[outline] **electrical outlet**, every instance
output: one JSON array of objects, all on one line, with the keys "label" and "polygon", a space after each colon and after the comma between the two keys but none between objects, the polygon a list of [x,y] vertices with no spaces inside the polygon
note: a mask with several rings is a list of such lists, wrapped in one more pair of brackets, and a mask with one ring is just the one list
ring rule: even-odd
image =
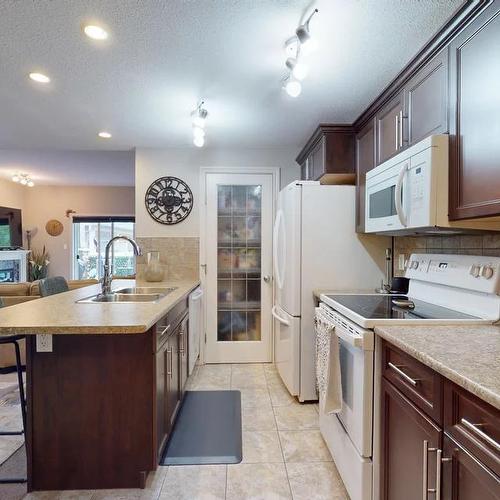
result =
[{"label": "electrical outlet", "polygon": [[405,258],[405,254],[399,254],[398,257],[398,270],[403,271],[405,270],[405,264],[406,260]]},{"label": "electrical outlet", "polygon": [[50,334],[38,334],[40,335],[36,335],[36,351],[39,352],[52,352],[53,350],[52,335]]}]

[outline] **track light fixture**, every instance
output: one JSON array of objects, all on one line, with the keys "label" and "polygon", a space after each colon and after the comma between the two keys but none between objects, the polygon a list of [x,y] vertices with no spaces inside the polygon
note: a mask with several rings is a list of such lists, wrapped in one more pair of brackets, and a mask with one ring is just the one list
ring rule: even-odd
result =
[{"label": "track light fixture", "polygon": [[308,66],[302,60],[314,43],[311,37],[309,24],[312,18],[318,11],[318,9],[314,9],[305,22],[297,28],[294,35],[285,42],[285,48],[287,56],[285,63],[288,73],[283,80],[283,87],[289,96],[294,97],[299,96],[302,90],[302,86],[300,82],[307,77],[309,70]]},{"label": "track light fixture", "polygon": [[17,173],[12,176],[12,181],[16,183],[20,183],[22,185],[30,187],[34,187],[35,183],[34,182],[28,174],[22,173]]},{"label": "track light fixture", "polygon": [[208,115],[208,111],[203,107],[205,101],[201,100],[197,106],[196,109],[191,112],[192,123],[193,127],[193,142],[195,146],[199,147],[203,147],[205,143],[205,135],[206,133],[204,129]]}]

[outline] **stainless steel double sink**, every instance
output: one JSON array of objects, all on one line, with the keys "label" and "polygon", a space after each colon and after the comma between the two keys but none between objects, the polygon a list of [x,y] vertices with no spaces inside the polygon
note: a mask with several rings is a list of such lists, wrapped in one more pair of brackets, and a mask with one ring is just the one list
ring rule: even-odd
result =
[{"label": "stainless steel double sink", "polygon": [[78,300],[77,303],[130,303],[134,302],[139,303],[148,302],[153,303],[158,301],[177,289],[177,287],[130,287],[117,290],[108,295],[99,294],[86,298]]}]

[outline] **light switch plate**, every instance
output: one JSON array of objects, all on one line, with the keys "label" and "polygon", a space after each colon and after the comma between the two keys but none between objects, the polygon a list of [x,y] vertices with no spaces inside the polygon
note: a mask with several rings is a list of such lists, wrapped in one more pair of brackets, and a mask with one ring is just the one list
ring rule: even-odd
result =
[{"label": "light switch plate", "polygon": [[52,352],[53,350],[52,335],[50,334],[38,334],[40,335],[36,335],[36,351],[39,352]]}]

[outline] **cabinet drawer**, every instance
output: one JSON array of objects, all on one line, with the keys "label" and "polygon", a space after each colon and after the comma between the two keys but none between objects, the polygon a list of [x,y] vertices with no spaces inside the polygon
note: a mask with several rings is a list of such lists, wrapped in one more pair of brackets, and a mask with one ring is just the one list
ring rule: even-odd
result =
[{"label": "cabinet drawer", "polygon": [[165,341],[168,336],[182,319],[188,310],[188,299],[186,298],[182,300],[166,313],[155,325],[156,343],[158,349]]},{"label": "cabinet drawer", "polygon": [[442,394],[443,382],[442,377],[431,369],[389,343],[383,342],[383,349],[382,360],[383,366],[383,376],[390,381],[418,407],[438,423],[442,423],[442,410],[443,398]]},{"label": "cabinet drawer", "polygon": [[445,432],[451,436],[459,444],[468,450],[496,474],[500,477],[500,411],[481,400],[467,391],[447,380],[445,381],[444,396],[445,407],[444,414],[444,424]]}]

